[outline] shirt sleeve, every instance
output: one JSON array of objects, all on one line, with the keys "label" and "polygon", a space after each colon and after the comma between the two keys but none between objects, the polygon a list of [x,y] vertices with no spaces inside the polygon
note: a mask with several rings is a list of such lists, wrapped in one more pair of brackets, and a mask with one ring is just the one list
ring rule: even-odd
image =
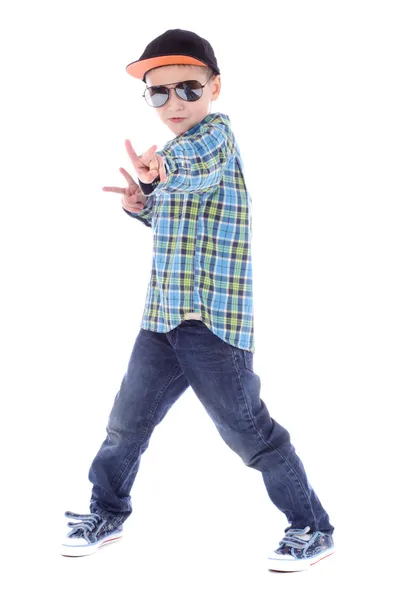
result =
[{"label": "shirt sleeve", "polygon": [[157,194],[163,192],[199,192],[216,187],[221,181],[225,167],[231,153],[231,146],[228,134],[223,128],[212,126],[199,133],[183,137],[166,149],[157,153],[164,157],[167,177],[165,182],[153,181],[153,189]]},{"label": "shirt sleeve", "polygon": [[146,201],[144,208],[140,211],[136,213],[130,212],[126,210],[126,209],[122,207],[125,212],[130,216],[140,221],[148,227],[151,227],[152,222],[152,218],[154,207],[154,198],[150,196],[147,196]]}]

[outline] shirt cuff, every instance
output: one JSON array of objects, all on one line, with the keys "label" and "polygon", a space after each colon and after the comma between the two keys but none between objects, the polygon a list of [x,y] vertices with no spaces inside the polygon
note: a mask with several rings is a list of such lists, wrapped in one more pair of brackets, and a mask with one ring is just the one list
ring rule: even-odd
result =
[{"label": "shirt cuff", "polygon": [[160,180],[158,177],[156,180],[149,184],[150,183],[145,183],[139,180],[138,179],[138,183],[142,192],[145,196],[150,196],[154,191],[157,187]]},{"label": "shirt cuff", "polygon": [[124,211],[127,214],[132,217],[140,221],[146,225],[147,227],[151,227],[151,225],[148,220],[142,217],[137,213],[133,213],[128,211],[124,208],[122,207]]}]

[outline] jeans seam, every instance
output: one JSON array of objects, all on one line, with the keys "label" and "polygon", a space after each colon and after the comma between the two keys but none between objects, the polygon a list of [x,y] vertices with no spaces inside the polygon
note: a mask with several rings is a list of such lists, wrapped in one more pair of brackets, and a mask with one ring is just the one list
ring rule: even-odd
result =
[{"label": "jeans seam", "polygon": [[241,378],[240,369],[237,363],[237,358],[235,352],[233,348],[231,348],[233,358],[235,366],[239,381],[240,386],[252,424],[254,429],[264,444],[277,453],[278,455],[286,464],[295,477],[303,495],[309,507],[310,511],[313,515],[315,520],[315,515],[310,501],[307,496],[306,492],[296,472],[284,456],[275,448],[268,442],[264,438],[260,432],[255,425],[253,416],[252,412],[249,407],[248,399]]}]

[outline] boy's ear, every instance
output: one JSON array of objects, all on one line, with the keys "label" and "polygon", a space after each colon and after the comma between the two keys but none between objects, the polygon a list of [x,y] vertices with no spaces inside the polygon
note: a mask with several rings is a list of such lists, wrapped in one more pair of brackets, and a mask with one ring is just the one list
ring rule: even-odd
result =
[{"label": "boy's ear", "polygon": [[212,101],[215,101],[219,97],[221,89],[221,79],[220,75],[217,75],[216,77],[212,79],[211,84],[212,82]]}]

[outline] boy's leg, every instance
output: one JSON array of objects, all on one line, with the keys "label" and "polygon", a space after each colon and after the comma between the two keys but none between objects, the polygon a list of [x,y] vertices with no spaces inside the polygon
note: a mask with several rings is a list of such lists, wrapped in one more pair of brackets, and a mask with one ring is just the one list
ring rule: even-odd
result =
[{"label": "boy's leg", "polygon": [[156,425],[160,423],[169,409],[188,387],[188,383],[183,373],[174,351],[165,334],[153,332],[141,329],[135,342],[129,362],[128,368],[114,402],[107,425],[107,435],[90,467],[89,478],[93,485],[90,506],[90,510],[110,519],[115,526],[120,525],[132,512],[130,492],[139,468],[141,456],[148,446],[151,435]]},{"label": "boy's leg", "polygon": [[207,411],[227,445],[238,454],[246,465],[261,471],[268,493],[272,501],[286,516],[292,528],[303,529],[308,526],[313,530],[332,533],[334,529],[331,525],[327,514],[307,479],[303,465],[291,443],[289,433],[270,416],[266,406],[260,398],[260,378],[252,371],[253,357],[251,353],[229,345],[214,334],[201,322],[189,321],[180,325],[174,332],[174,336],[170,338],[175,348],[185,376]]}]

